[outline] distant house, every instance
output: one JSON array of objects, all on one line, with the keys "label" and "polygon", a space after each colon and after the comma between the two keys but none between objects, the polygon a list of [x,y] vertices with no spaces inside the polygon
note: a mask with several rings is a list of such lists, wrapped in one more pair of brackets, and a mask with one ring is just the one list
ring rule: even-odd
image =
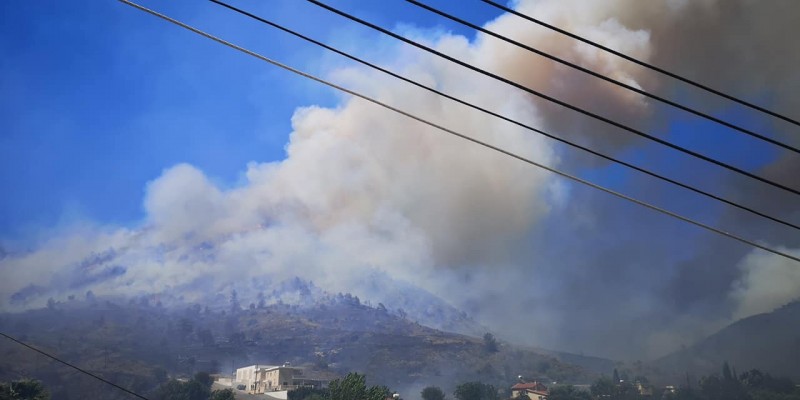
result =
[{"label": "distant house", "polygon": [[288,363],[281,366],[253,365],[237,369],[233,384],[234,388],[243,385],[248,393],[261,394],[275,392],[284,392],[293,390],[300,387],[322,388],[327,386],[328,381],[303,377],[303,372],[301,368],[291,367]]},{"label": "distant house", "polygon": [[526,395],[532,400],[545,400],[548,395],[548,388],[543,384],[539,382],[524,382],[515,384],[511,389],[512,399],[522,397],[520,396]]}]

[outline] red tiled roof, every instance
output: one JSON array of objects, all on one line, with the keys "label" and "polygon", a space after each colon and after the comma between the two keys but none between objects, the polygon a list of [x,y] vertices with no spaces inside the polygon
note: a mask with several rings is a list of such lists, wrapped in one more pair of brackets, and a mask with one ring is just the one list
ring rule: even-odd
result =
[{"label": "red tiled roof", "polygon": [[514,385],[511,389],[514,390],[546,390],[546,387],[542,384],[538,382],[534,382],[532,383],[519,383]]}]

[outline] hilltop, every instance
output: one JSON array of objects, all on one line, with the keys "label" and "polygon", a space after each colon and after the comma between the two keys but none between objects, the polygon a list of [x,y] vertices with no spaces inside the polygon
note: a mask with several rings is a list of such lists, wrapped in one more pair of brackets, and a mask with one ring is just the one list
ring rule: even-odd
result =
[{"label": "hilltop", "polygon": [[[304,367],[309,375],[332,377],[351,371],[366,373],[370,383],[386,385],[396,390],[418,391],[418,387],[434,384],[447,388],[468,380],[479,380],[502,387],[510,386],[519,376],[579,383],[591,381],[597,374],[591,370],[562,360],[558,356],[497,342],[496,351],[487,348],[485,338],[442,331],[425,326],[390,311],[383,305],[369,306],[350,294],[324,295],[324,300],[308,305],[277,303],[236,307],[220,310],[197,304],[178,309],[154,305],[147,301],[79,300],[54,304],[48,308],[0,316],[0,323],[7,332],[101,375],[144,392],[152,390],[167,373],[172,376],[188,375],[199,370],[227,373],[234,367],[257,363],[276,364],[287,362]],[[0,379],[8,380],[23,376],[39,377],[56,393],[65,393],[60,398],[80,398],[103,388],[56,364],[5,341],[0,348]]]},{"label": "hilltop", "polygon": [[697,375],[716,372],[725,360],[735,367],[759,369],[777,376],[787,376],[796,380],[800,378],[800,314],[800,301],[795,301],[769,313],[758,314],[738,321],[690,347],[666,356],[654,363],[658,367],[678,373],[688,372]]}]

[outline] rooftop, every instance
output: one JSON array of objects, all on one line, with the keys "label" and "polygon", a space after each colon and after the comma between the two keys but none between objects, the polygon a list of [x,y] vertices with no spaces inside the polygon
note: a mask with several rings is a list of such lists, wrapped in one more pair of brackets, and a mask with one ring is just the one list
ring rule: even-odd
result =
[{"label": "rooftop", "polygon": [[514,385],[511,389],[514,390],[536,390],[540,391],[548,389],[546,387],[546,386],[541,383],[537,382],[530,382],[526,383],[518,383]]}]

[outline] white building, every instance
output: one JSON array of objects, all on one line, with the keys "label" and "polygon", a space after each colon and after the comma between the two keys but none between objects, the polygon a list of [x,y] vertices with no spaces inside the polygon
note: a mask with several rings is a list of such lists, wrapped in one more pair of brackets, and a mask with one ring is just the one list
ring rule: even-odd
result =
[{"label": "white building", "polygon": [[243,384],[248,392],[259,394],[273,392],[289,391],[301,387],[321,388],[326,386],[328,382],[323,380],[304,378],[302,368],[291,367],[288,363],[281,366],[253,365],[237,369],[233,386],[236,387]]}]

